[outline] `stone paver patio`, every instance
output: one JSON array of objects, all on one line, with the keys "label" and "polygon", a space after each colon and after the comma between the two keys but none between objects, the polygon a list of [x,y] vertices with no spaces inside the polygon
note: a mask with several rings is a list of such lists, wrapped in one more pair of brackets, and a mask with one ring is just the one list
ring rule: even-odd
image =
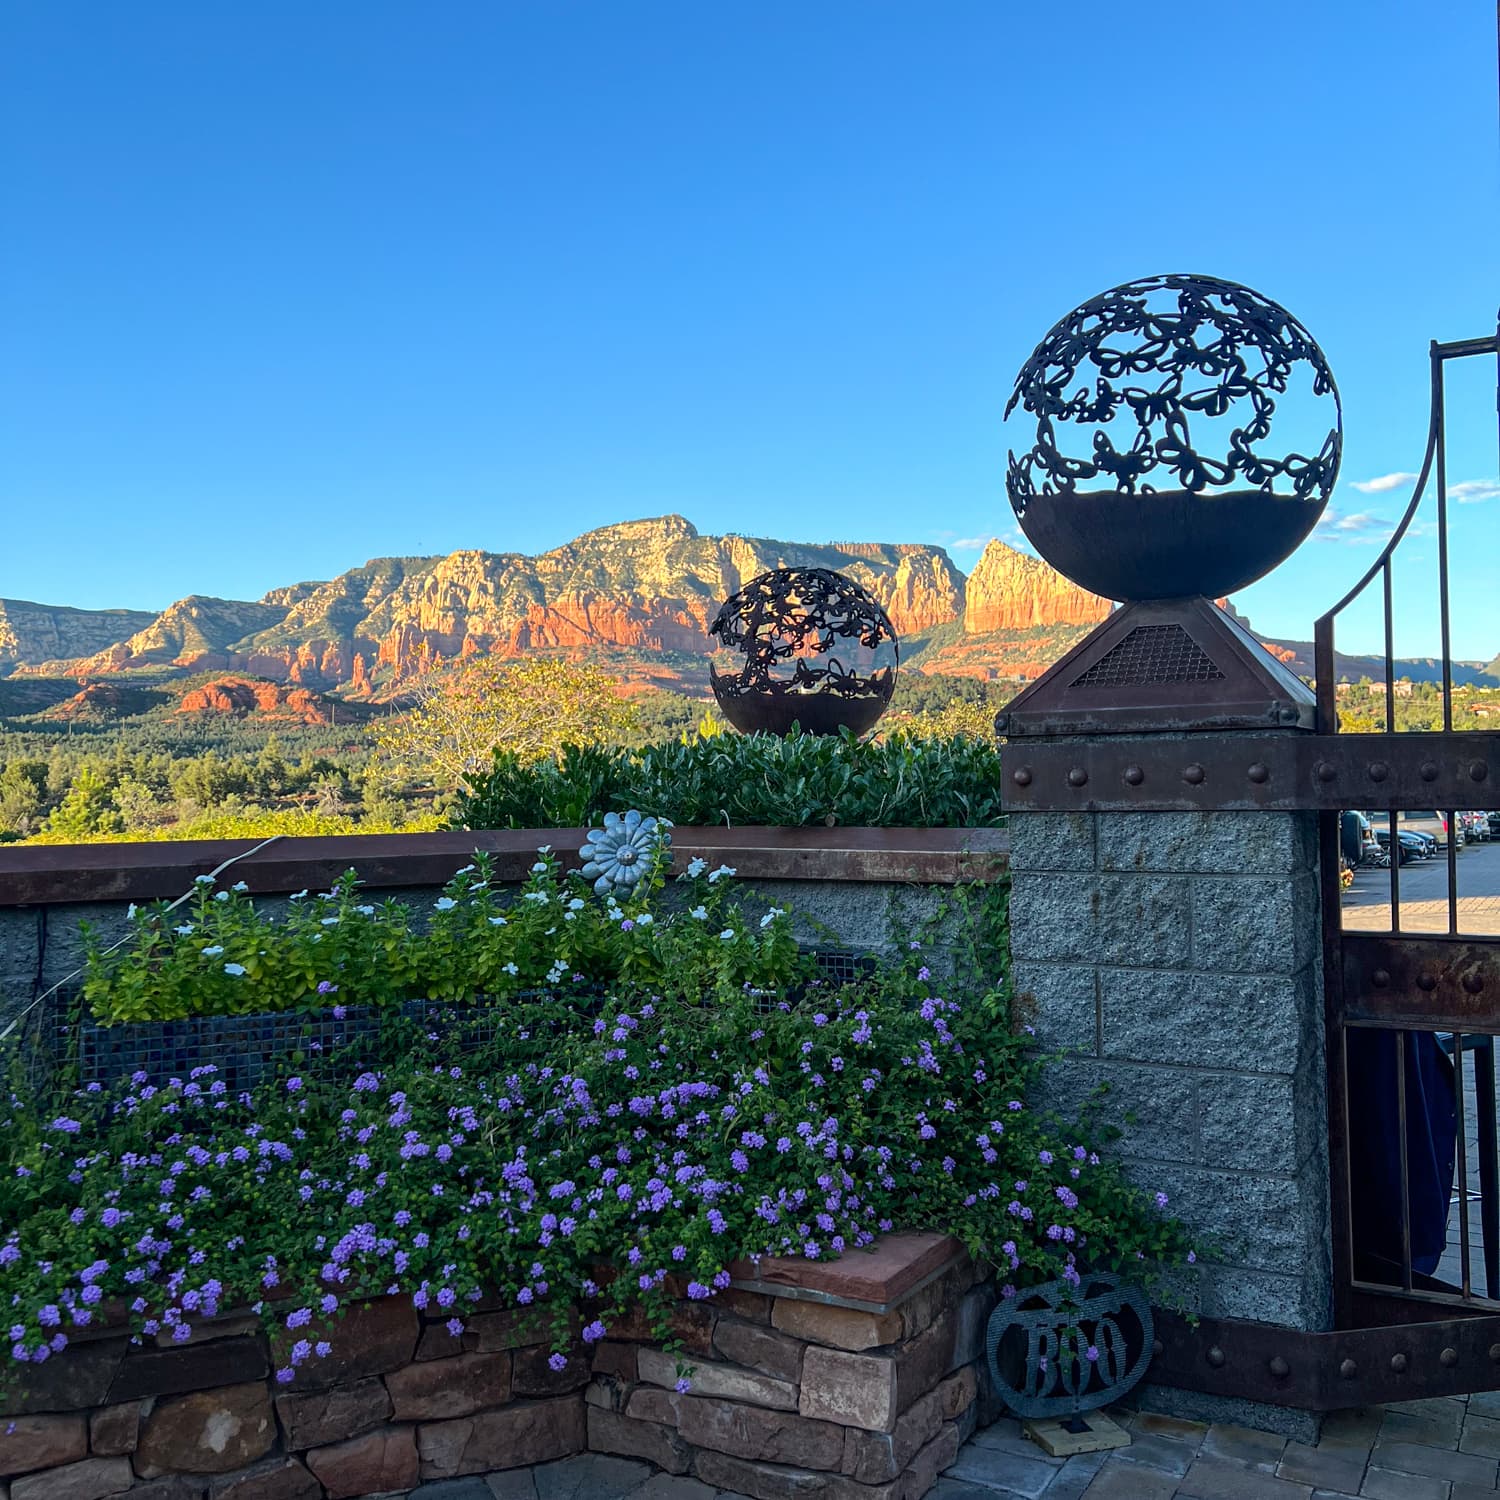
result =
[{"label": "stone paver patio", "polygon": [[[1133,1434],[1130,1448],[1061,1460],[1052,1459],[1022,1435],[1018,1422],[1004,1418],[972,1437],[927,1500],[1357,1500],[1476,1500],[1500,1493],[1500,1392],[1336,1413],[1326,1421],[1320,1442],[1314,1447],[1238,1427],[1199,1424],[1145,1413],[1113,1413]],[[408,1500],[625,1500],[746,1500],[694,1479],[658,1473],[645,1463],[598,1454],[588,1454],[526,1469],[428,1483],[408,1492]],[[821,1484],[798,1485],[802,1471],[788,1469],[787,1495],[816,1496],[831,1476],[805,1476]]]}]

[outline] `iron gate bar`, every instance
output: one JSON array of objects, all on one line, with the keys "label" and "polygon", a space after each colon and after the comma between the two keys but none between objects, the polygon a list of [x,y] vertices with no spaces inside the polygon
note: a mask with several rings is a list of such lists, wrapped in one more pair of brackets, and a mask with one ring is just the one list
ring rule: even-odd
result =
[{"label": "iron gate bar", "polygon": [[1409,734],[1312,734],[1295,731],[1198,735],[1183,739],[1155,737],[1087,742],[1023,740],[1009,742],[1003,794],[1007,811],[1255,810],[1436,809],[1480,810],[1500,806],[1500,734],[1485,731]]},{"label": "iron gate bar", "polygon": [[1500,1388],[1500,1317],[1491,1313],[1426,1322],[1400,1323],[1330,1332],[1305,1332],[1259,1323],[1203,1318],[1195,1326],[1179,1314],[1161,1311],[1154,1316],[1158,1349],[1150,1369],[1151,1381],[1216,1395],[1240,1397],[1318,1412]]}]

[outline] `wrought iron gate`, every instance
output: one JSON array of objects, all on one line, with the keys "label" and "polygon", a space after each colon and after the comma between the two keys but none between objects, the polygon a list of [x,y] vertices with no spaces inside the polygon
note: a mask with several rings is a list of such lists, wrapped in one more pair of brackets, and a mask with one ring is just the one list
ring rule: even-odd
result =
[{"label": "wrought iron gate", "polygon": [[[1353,1402],[1385,1396],[1393,1375],[1411,1396],[1500,1387],[1500,1163],[1497,1158],[1494,1046],[1500,1031],[1500,922],[1471,923],[1461,907],[1459,879],[1460,813],[1500,808],[1500,734],[1455,728],[1450,618],[1449,507],[1444,399],[1446,370],[1453,361],[1500,354],[1500,337],[1431,345],[1431,414],[1426,454],[1409,504],[1387,548],[1354,588],[1316,623],[1315,653],[1318,729],[1316,778],[1337,795],[1322,802],[1321,825],[1335,1307],[1337,1330],[1364,1330],[1365,1363],[1348,1355],[1336,1366]],[[1393,561],[1430,493],[1434,496],[1441,648],[1441,728],[1430,732],[1397,729]],[[1375,587],[1384,619],[1384,726],[1376,733],[1340,734],[1335,627],[1344,610]],[[1390,859],[1388,921],[1362,931],[1345,921],[1340,888],[1341,815],[1353,807],[1384,817]],[[1446,827],[1447,888],[1440,902],[1403,903],[1402,814],[1435,812]],[[1478,1222],[1471,1211],[1470,1181],[1478,1176]]]}]

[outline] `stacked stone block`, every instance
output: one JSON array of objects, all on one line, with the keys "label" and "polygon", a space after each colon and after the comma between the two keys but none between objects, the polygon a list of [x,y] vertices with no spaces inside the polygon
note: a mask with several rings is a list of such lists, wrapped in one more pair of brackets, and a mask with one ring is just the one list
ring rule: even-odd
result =
[{"label": "stacked stone block", "polygon": [[[102,1328],[0,1392],[0,1500],[339,1500],[401,1493],[423,1483],[544,1463],[592,1449],[635,1457],[762,1500],[825,1492],[829,1500],[920,1500],[973,1425],[982,1329],[994,1295],[953,1241],[930,1236],[891,1236],[882,1266],[897,1265],[899,1293],[850,1308],[799,1282],[839,1285],[839,1264],[763,1263],[784,1284],[729,1289],[711,1302],[675,1303],[665,1345],[641,1310],[614,1322],[608,1339],[591,1349],[578,1342],[554,1370],[551,1323],[480,1302],[458,1337],[398,1296],[354,1304],[325,1330],[299,1329],[296,1336],[329,1337],[334,1351],[284,1385],[273,1380],[286,1334],[264,1338],[257,1320],[230,1315],[198,1326],[189,1344],[133,1346],[119,1329]],[[676,1391],[679,1365],[691,1369],[689,1394]]]}]

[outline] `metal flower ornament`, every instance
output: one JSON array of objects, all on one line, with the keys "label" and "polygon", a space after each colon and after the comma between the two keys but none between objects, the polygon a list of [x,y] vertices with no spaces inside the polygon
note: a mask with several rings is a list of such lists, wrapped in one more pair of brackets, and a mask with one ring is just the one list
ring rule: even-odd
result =
[{"label": "metal flower ornament", "polygon": [[595,893],[602,895],[612,892],[630,894],[655,868],[659,858],[665,857],[671,846],[670,826],[665,820],[644,816],[635,809],[622,814],[611,812],[605,816],[602,828],[588,829],[586,841],[580,846],[580,856],[585,862],[581,872],[584,877],[593,881]]}]

